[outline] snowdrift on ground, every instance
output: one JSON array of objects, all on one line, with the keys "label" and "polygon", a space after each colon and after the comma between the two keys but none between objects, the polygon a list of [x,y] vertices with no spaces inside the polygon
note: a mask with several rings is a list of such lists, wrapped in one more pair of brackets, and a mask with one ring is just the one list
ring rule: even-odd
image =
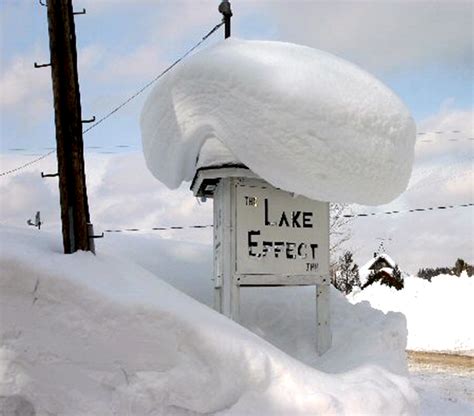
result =
[{"label": "snowdrift on ground", "polygon": [[289,43],[228,39],[189,58],[160,79],[147,99],[141,115],[142,142],[146,161],[152,173],[168,187],[177,188],[181,182],[193,179],[201,146],[207,139],[216,139],[222,142],[239,161],[276,187],[317,200],[361,203],[370,205],[389,202],[405,190],[411,172],[414,155],[415,124],[407,109],[395,94],[369,74],[352,64],[325,52]]},{"label": "snowdrift on ground", "polygon": [[[331,292],[331,326],[333,337],[333,348],[319,358],[315,353],[316,315],[314,287],[257,287],[253,288],[241,288],[241,324],[298,360],[317,368],[329,372],[343,372],[365,365],[376,364],[392,372],[403,375],[408,375],[405,349],[407,334],[405,317],[401,313],[390,312],[386,314],[369,306],[367,302],[354,305],[350,304],[340,292],[333,288]],[[115,234],[100,242],[100,252],[129,259],[200,302],[212,307],[213,303],[212,261],[212,246],[179,241],[165,240],[155,235]]]},{"label": "snowdrift on ground", "polygon": [[474,278],[470,278],[466,275],[456,276],[442,275],[432,278],[432,282],[412,276],[405,277],[403,290],[398,291],[393,288],[375,283],[361,291],[354,292],[348,297],[353,302],[369,301],[372,307],[385,311],[395,311],[403,313],[407,317],[408,335],[407,349],[411,350],[426,351],[433,351],[474,355],[474,333],[471,323],[474,312],[473,296],[474,292]]},{"label": "snowdrift on ground", "polygon": [[66,256],[62,254],[59,245],[46,235],[2,228],[0,295],[0,397],[4,404],[13,397],[34,406],[37,414],[84,415],[88,414],[115,415],[173,414],[182,415],[217,413],[222,415],[375,414],[412,414],[416,409],[416,395],[405,378],[387,371],[378,366],[366,366],[336,375],[325,374],[300,363],[245,329],[174,289],[137,265],[110,255],[82,253]]}]

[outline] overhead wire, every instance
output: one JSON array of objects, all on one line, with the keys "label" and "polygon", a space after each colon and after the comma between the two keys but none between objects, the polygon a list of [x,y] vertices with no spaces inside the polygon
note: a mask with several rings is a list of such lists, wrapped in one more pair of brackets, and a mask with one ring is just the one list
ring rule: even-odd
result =
[{"label": "overhead wire", "polygon": [[[119,153],[115,150],[122,149],[127,149],[132,148],[138,144],[120,144],[118,145],[111,145],[107,146],[103,145],[93,145],[85,146],[84,149],[86,151],[104,150],[102,149],[109,150],[105,153],[112,154]],[[474,138],[449,138],[442,141],[438,139],[421,139],[416,141],[416,143],[432,143],[437,144],[449,142],[472,141],[474,142]],[[17,154],[21,154],[26,156],[26,154],[20,152],[37,152],[45,149],[31,148],[8,148],[7,151]],[[45,155],[42,155],[37,159],[29,162],[25,165],[28,166],[45,157],[55,152],[54,148],[52,151]],[[15,169],[17,170],[21,169],[24,165]],[[84,134],[89,130],[84,130],[83,134]],[[110,112],[109,117],[114,113]],[[101,120],[105,120],[105,115]],[[4,172],[5,175],[9,172]],[[118,111],[116,108],[114,112]],[[116,151],[111,151],[113,149]]]},{"label": "overhead wire", "polygon": [[[214,33],[224,24],[224,20],[211,29],[206,35],[202,37],[200,41],[190,48],[170,65],[149,82],[128,98],[110,111],[83,131],[83,134],[86,134],[116,113],[141,94],[188,56],[200,46]],[[0,173],[0,177],[19,171],[44,159],[54,153],[57,150],[52,150],[47,153],[20,166]]]},{"label": "overhead wire", "polygon": [[[467,204],[449,205],[445,205],[423,208],[416,208],[405,210],[400,210],[384,211],[365,213],[346,214],[342,214],[339,216],[345,218],[370,217],[380,215],[391,215],[411,213],[430,212],[428,211],[445,210],[459,208],[465,208],[474,206],[474,203],[465,203]],[[105,233],[139,232],[142,231],[167,231],[174,230],[197,229],[213,228],[212,224],[208,225],[198,225],[176,226],[158,227],[146,228],[147,229],[138,228],[106,229],[102,231]]]},{"label": "overhead wire", "polygon": [[141,94],[152,85],[172,69],[179,63],[200,46],[204,42],[215,32],[224,24],[223,20],[222,22],[216,25],[197,43],[192,47],[185,52],[181,57],[176,60],[163,71],[140,89],[135,93],[105,115],[95,122],[89,127],[83,131],[83,135],[97,126],[110,117],[122,108]]},{"label": "overhead wire", "polygon": [[56,150],[53,150],[37,158],[17,167],[0,173],[0,177],[8,175],[15,172],[23,169],[47,157],[56,152]]}]

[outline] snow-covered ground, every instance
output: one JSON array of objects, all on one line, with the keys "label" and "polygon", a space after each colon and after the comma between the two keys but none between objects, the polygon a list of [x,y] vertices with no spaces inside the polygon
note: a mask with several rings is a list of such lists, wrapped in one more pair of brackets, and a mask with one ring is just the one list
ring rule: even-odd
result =
[{"label": "snow-covered ground", "polygon": [[[89,414],[109,415],[184,414],[268,415],[327,414],[413,414],[417,407],[417,396],[406,378],[405,345],[405,322],[402,315],[395,313],[384,314],[365,305],[352,305],[337,293],[333,292],[335,346],[323,359],[316,359],[314,351],[295,343],[279,304],[269,296],[257,307],[258,294],[250,301],[246,320],[264,335],[290,333],[284,343],[288,349],[296,348],[307,361],[314,361],[314,369],[293,358],[251,332],[173,288],[143,268],[106,249],[95,256],[89,253],[62,255],[59,235],[1,227],[1,329],[0,393],[5,407],[15,400],[25,408],[32,405],[38,414],[84,415]],[[301,309],[285,310],[296,322]],[[286,296],[288,306],[305,294]],[[153,261],[168,261],[155,249]],[[122,251],[133,250],[133,244],[124,244]],[[297,328],[302,333],[309,333],[308,329]],[[199,286],[200,282],[194,281],[191,286]],[[308,317],[300,325],[307,326]]]},{"label": "snow-covered ground", "polygon": [[460,276],[441,275],[433,278],[431,282],[412,276],[405,277],[405,289],[398,291],[393,288],[376,283],[361,291],[354,291],[348,298],[354,303],[367,301],[375,308],[385,311],[396,311],[401,312],[407,317],[408,331],[408,350],[433,351],[470,355],[474,355],[474,332],[471,321],[474,314],[473,296],[474,292],[474,278],[469,278],[465,273]]},{"label": "snow-covered ground", "polygon": [[[144,415],[149,414],[195,414],[202,413],[271,415],[276,414],[414,414],[418,400],[407,380],[405,318],[397,313],[385,314],[371,308],[367,302],[353,305],[337,292],[331,292],[334,347],[320,358],[314,353],[314,288],[247,289],[242,291],[243,325],[252,330],[253,334],[161,281],[157,275],[203,303],[211,304],[211,247],[160,239],[156,236],[112,235],[98,243],[98,256],[82,253],[63,256],[58,233],[1,227],[0,329],[1,339],[0,400],[23,400],[23,406],[34,405],[38,415],[48,412],[69,415],[98,414]],[[421,398],[420,408],[423,415],[444,414],[467,415],[474,409],[467,395],[456,395],[456,378],[445,375],[442,380],[422,371],[409,378]]]}]

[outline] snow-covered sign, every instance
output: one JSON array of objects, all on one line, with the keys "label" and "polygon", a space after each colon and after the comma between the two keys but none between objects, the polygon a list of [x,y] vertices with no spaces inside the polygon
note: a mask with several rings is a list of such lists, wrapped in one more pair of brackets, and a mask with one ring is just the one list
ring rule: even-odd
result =
[{"label": "snow-covered sign", "polygon": [[266,275],[287,275],[283,280],[296,281],[298,276],[327,277],[328,273],[329,255],[328,250],[329,220],[328,203],[312,200],[277,189],[259,181],[248,179],[242,179],[235,183],[236,209],[236,270],[237,274]]},{"label": "snow-covered sign", "polygon": [[310,200],[275,188],[246,168],[225,166],[220,168],[199,169],[191,187],[196,196],[214,198],[214,308],[234,320],[240,321],[240,287],[316,285],[316,319],[317,323],[316,348],[319,353],[324,353],[331,345],[329,292],[329,203]]},{"label": "snow-covered sign", "polygon": [[[316,285],[317,348],[320,353],[326,351],[331,343],[329,319],[328,201],[358,203],[373,205],[388,203],[405,190],[412,168],[416,128],[409,111],[395,94],[371,75],[350,63],[325,52],[289,43],[229,39],[194,55],[161,78],[147,99],[141,115],[141,127],[145,160],[151,172],[170,188],[176,188],[184,181],[193,180],[191,187],[196,196],[214,198],[214,273],[216,309],[239,321],[240,286],[300,285]],[[292,193],[302,196],[293,199]]]}]

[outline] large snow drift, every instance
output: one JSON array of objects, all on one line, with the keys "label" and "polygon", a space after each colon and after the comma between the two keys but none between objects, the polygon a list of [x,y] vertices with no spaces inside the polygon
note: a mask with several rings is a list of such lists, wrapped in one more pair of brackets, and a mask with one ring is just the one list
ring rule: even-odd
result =
[{"label": "large snow drift", "polygon": [[376,283],[361,291],[353,292],[348,298],[353,302],[369,301],[372,307],[386,312],[391,311],[401,312],[407,317],[408,335],[407,348],[411,350],[426,351],[433,351],[474,355],[474,332],[470,323],[474,313],[474,305],[472,297],[474,292],[474,278],[463,275],[459,276],[441,275],[433,278],[431,282],[414,276],[405,277],[403,290],[398,291],[393,288]]},{"label": "large snow drift", "polygon": [[181,182],[192,179],[201,147],[207,139],[216,139],[222,142],[241,163],[275,186],[313,199],[368,204],[388,203],[406,188],[411,171],[414,154],[415,124],[408,111],[394,93],[365,71],[333,55],[307,47],[287,43],[228,39],[189,58],[166,75],[158,82],[146,101],[141,118],[142,139],[146,162],[152,173],[170,188],[177,188]]},{"label": "large snow drift", "polygon": [[108,415],[123,414],[137,415],[154,414],[190,415],[218,413],[222,415],[319,414],[412,414],[416,408],[416,395],[405,378],[387,371],[378,366],[365,366],[337,375],[323,373],[302,364],[238,325],[174,289],[137,265],[116,257],[83,253],[66,256],[60,253],[60,247],[44,234],[32,238],[33,233],[3,228],[1,238],[9,243],[2,245],[0,256],[1,275],[0,280],[0,404],[16,401],[28,409],[35,408],[37,414],[81,415],[92,414]]}]

